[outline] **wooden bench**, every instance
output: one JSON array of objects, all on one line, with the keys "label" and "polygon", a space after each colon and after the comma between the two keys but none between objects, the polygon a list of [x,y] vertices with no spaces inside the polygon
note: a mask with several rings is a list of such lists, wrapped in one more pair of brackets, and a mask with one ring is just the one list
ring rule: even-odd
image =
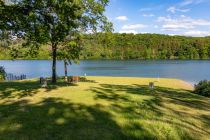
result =
[{"label": "wooden bench", "polygon": [[68,77],[68,83],[75,83],[79,82],[79,76],[70,76],[72,77]]}]

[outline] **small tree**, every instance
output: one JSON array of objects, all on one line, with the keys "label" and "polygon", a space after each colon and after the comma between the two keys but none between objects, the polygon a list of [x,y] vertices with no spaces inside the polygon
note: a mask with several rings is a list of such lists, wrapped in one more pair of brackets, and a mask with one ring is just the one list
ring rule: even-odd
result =
[{"label": "small tree", "polygon": [[210,97],[210,81],[204,80],[202,81],[201,81],[196,85],[195,86],[194,94],[195,93],[203,96]]},{"label": "small tree", "polygon": [[59,48],[58,53],[58,59],[63,60],[64,64],[64,67],[65,79],[67,82],[68,71],[67,66],[72,64],[72,62],[77,63],[79,63],[79,60],[81,49],[82,51],[80,36],[78,36],[78,33],[77,35],[71,38],[67,41],[66,42],[68,43],[65,43]]},{"label": "small tree", "polygon": [[0,66],[0,81],[6,80],[5,79],[6,75],[6,71],[5,71],[4,67]]}]

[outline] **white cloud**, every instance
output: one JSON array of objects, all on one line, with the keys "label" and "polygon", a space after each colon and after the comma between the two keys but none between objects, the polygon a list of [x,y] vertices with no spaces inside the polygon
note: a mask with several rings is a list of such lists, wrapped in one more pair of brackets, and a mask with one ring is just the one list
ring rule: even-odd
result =
[{"label": "white cloud", "polygon": [[199,37],[210,36],[210,31],[203,31],[195,30],[191,30],[184,33],[185,36],[190,36]]},{"label": "white cloud", "polygon": [[148,32],[139,32],[135,30],[120,30],[119,33],[125,33],[130,34],[128,33],[139,34],[137,33],[142,34],[148,34]]},{"label": "white cloud", "polygon": [[139,11],[141,12],[150,11],[153,9],[151,8],[141,8]]},{"label": "white cloud", "polygon": [[160,4],[162,5],[151,5],[151,7],[147,7],[139,9],[139,12],[146,12],[153,11],[157,11],[165,7],[163,6],[165,5]]},{"label": "white cloud", "polygon": [[115,20],[123,21],[127,21],[129,19],[125,16],[119,16],[115,18],[117,19]]},{"label": "white cloud", "polygon": [[138,32],[134,30],[120,30],[119,33],[130,33],[137,34]]},{"label": "white cloud", "polygon": [[178,11],[186,13],[187,12],[191,11],[191,9],[177,9]]},{"label": "white cloud", "polygon": [[193,3],[193,0],[185,0],[182,2],[178,4],[181,6],[181,7],[189,5]]},{"label": "white cloud", "polygon": [[183,25],[171,24],[167,24],[162,26],[163,30],[173,31],[177,31],[181,29],[193,29],[194,27],[190,25],[191,26]]},{"label": "white cloud", "polygon": [[152,26],[156,29],[158,29],[160,27],[157,25]]},{"label": "white cloud", "polygon": [[185,12],[183,13],[191,11],[191,9],[183,9],[177,8],[174,6],[172,6],[168,8],[167,11],[172,13],[181,12]]},{"label": "white cloud", "polygon": [[198,26],[210,26],[210,21],[209,21],[202,19],[192,20],[194,19],[191,20],[193,25]]},{"label": "white cloud", "polygon": [[179,7],[182,7],[190,5],[196,5],[207,1],[205,0],[185,0],[177,5],[181,6]]},{"label": "white cloud", "polygon": [[131,33],[136,34],[139,32],[136,30],[149,27],[147,25],[141,24],[131,24],[129,25],[124,25],[120,31],[118,32],[121,33]]},{"label": "white cloud", "polygon": [[143,14],[144,17],[154,17],[156,15],[152,14]]},{"label": "white cloud", "polygon": [[190,5],[195,5],[209,1],[207,0],[183,0],[183,1],[176,4],[168,8],[167,11],[172,13],[181,12],[188,12],[192,10],[188,8],[183,8]]},{"label": "white cloud", "polygon": [[142,24],[132,24],[130,25],[125,25],[121,28],[124,30],[133,30],[142,28],[146,28],[149,26]]},{"label": "white cloud", "polygon": [[209,26],[210,28],[210,21],[202,19],[195,19],[182,15],[178,18],[164,17],[159,17],[157,21],[158,22],[162,24],[162,30],[175,31],[186,29],[193,29],[197,27],[198,26]]},{"label": "white cloud", "polygon": [[177,34],[167,34],[170,36],[175,36]]},{"label": "white cloud", "polygon": [[170,7],[166,10],[172,13],[175,13],[176,11],[176,7],[172,6],[173,7]]}]

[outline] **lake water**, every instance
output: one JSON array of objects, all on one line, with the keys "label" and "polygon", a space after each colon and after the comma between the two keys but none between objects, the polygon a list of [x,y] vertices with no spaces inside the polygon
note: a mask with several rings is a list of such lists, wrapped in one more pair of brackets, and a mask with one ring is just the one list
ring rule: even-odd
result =
[{"label": "lake water", "polygon": [[[111,60],[82,60],[79,65],[73,64],[68,67],[68,71],[69,75],[84,75],[85,73],[90,76],[114,76],[137,77],[153,77],[176,78],[184,80],[193,83],[200,81],[205,79],[210,80],[210,60],[191,60],[187,61],[177,60],[159,60],[155,61],[139,60],[119,61]],[[40,77],[42,76],[46,77],[51,76],[51,61],[47,60],[18,60],[14,61],[8,60],[0,60],[0,66],[4,66],[7,72],[8,73],[12,73],[16,75],[26,74],[28,78]],[[57,75],[60,76],[64,75],[64,67],[62,61],[57,61]]]}]

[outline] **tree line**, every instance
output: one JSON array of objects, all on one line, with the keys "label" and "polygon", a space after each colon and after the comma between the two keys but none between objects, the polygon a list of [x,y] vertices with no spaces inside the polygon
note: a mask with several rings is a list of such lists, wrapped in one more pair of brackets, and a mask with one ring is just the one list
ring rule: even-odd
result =
[{"label": "tree line", "polygon": [[[140,59],[210,59],[210,37],[192,37],[178,36],[174,36],[155,34],[126,34],[112,33],[107,33],[83,34],[81,38],[81,44],[82,48],[80,54],[80,59]],[[0,55],[0,59],[12,59],[15,55],[17,59],[50,59],[51,55],[50,46],[46,45],[42,45],[35,53],[30,54],[31,52],[30,47],[24,47],[18,46],[18,40],[14,40],[10,45],[10,47],[5,47],[2,43],[0,48],[2,53]]]},{"label": "tree line", "polygon": [[210,37],[192,37],[178,36],[174,36],[155,34],[131,34],[109,33],[98,33],[96,34],[91,34],[85,35],[84,39],[84,43],[85,47],[81,55],[83,59],[210,59]]}]

